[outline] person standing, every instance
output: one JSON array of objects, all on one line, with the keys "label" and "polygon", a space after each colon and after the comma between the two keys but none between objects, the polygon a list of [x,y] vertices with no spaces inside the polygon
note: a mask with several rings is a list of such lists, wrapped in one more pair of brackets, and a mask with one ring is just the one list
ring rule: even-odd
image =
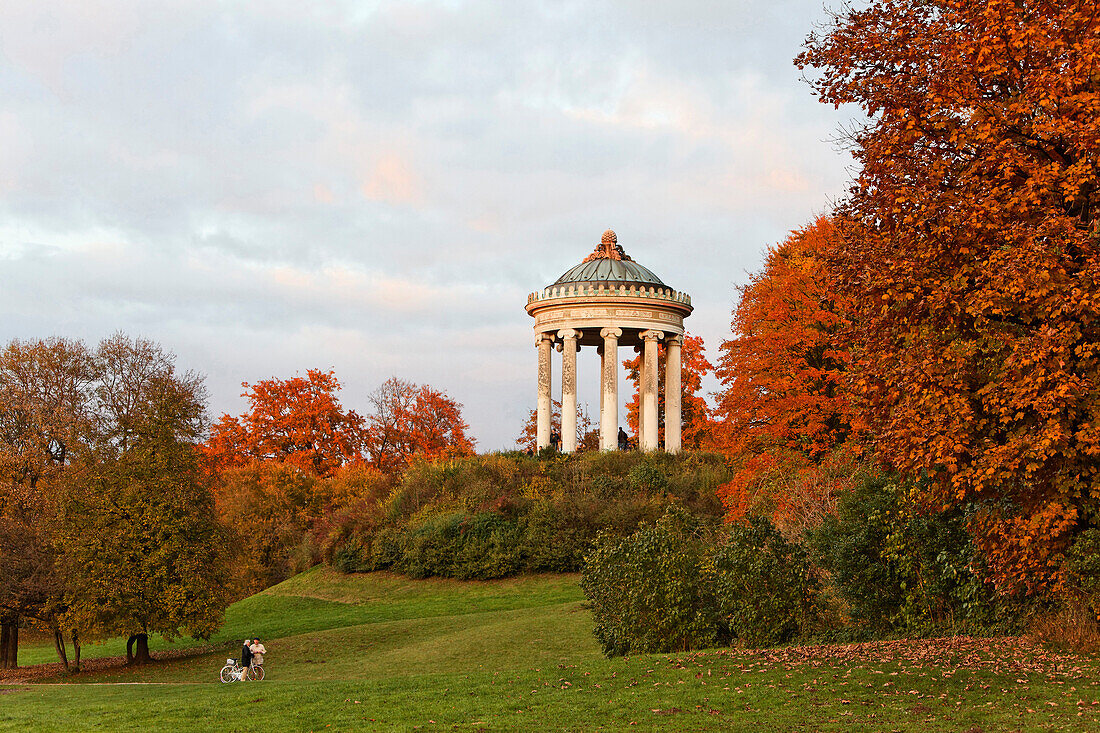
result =
[{"label": "person standing", "polygon": [[245,639],[243,643],[241,655],[241,681],[244,681],[248,679],[248,673],[251,663],[253,654],[251,650],[251,639]]},{"label": "person standing", "polygon": [[259,639],[255,638],[249,648],[252,653],[252,664],[255,666],[262,666],[264,662],[264,654],[266,654],[266,649]]}]

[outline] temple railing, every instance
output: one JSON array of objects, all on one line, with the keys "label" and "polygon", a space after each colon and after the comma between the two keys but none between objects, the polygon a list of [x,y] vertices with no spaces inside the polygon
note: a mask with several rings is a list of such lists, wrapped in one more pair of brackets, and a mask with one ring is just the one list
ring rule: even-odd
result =
[{"label": "temple railing", "polygon": [[588,297],[617,297],[644,298],[677,303],[690,306],[692,301],[689,295],[666,287],[625,285],[615,286],[609,283],[605,285],[589,284],[574,284],[548,287],[530,294],[528,298],[528,304],[538,301],[565,298]]}]

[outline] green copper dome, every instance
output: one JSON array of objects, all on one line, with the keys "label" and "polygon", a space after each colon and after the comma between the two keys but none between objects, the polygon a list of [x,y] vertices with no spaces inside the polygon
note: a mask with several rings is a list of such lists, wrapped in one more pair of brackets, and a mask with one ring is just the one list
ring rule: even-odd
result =
[{"label": "green copper dome", "polygon": [[613,230],[607,230],[602,237],[602,241],[595,251],[579,264],[569,269],[553,283],[552,287],[577,283],[594,283],[609,282],[618,284],[668,287],[663,281],[647,268],[632,260],[617,243],[617,236]]}]

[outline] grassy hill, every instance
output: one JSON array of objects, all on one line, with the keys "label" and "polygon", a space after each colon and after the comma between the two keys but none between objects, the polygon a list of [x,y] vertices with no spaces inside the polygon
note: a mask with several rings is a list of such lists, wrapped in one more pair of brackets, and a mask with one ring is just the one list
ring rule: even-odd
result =
[{"label": "grassy hill", "polygon": [[[1100,688],[1093,659],[1054,655],[1016,640],[951,640],[756,651],[719,650],[604,660],[590,633],[592,623],[573,575],[545,575],[484,582],[409,579],[384,573],[344,576],[320,567],[234,605],[212,647],[191,648],[195,654],[137,669],[115,668],[44,680],[55,684],[0,684],[0,730],[126,730],[155,725],[176,730],[718,730],[755,727],[767,730],[918,730],[937,729],[984,730],[1100,727]],[[267,681],[221,685],[216,676],[226,656],[235,654],[244,636],[261,636],[269,650]],[[39,644],[24,650],[20,660],[48,659],[53,651]],[[92,654],[118,654],[123,642],[115,640],[92,647]]]}]

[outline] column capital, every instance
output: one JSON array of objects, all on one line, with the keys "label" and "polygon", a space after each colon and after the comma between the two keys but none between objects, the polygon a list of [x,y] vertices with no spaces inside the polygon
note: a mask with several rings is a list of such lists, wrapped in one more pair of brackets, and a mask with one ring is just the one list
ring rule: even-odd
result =
[{"label": "column capital", "polygon": [[582,336],[582,332],[571,328],[566,328],[557,331],[557,337],[563,340],[572,339],[580,339]]},{"label": "column capital", "polygon": [[604,339],[614,338],[616,339],[621,338],[623,333],[621,328],[613,327],[606,327],[600,330],[600,337]]},{"label": "column capital", "polygon": [[555,339],[554,334],[547,332],[543,332],[536,335],[536,337],[534,346],[537,348],[544,342],[548,342],[552,345]]},{"label": "column capital", "polygon": [[652,329],[641,332],[638,336],[645,341],[655,341],[663,339],[665,335],[662,331]]},{"label": "column capital", "polygon": [[673,345],[682,346],[684,342],[684,336],[681,334],[669,334],[665,340],[667,345]]}]

